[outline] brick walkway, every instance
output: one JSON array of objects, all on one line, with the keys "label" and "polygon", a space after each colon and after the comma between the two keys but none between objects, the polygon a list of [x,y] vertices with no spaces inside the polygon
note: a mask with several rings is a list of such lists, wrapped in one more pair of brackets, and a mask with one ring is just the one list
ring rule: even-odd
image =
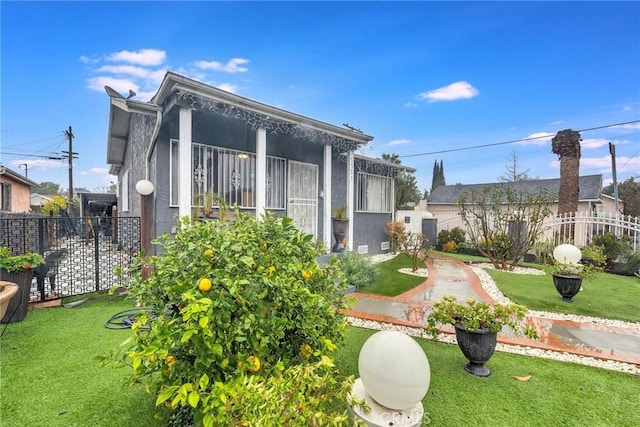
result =
[{"label": "brick walkway", "polygon": [[[343,311],[345,315],[363,319],[411,327],[421,327],[429,313],[433,302],[445,295],[453,295],[462,300],[469,298],[490,302],[495,302],[483,288],[478,277],[465,263],[449,258],[442,257],[437,259],[429,267],[429,277],[424,283],[397,297],[388,297],[359,293],[351,294],[358,300],[352,309]],[[502,343],[591,357],[599,359],[640,365],[640,324],[633,324],[628,327],[610,326],[595,322],[579,322],[571,320],[559,320],[546,317],[530,317],[526,320],[536,327],[540,335],[540,339],[534,340],[502,333],[498,334],[498,342]],[[453,327],[443,327],[443,332],[453,333]]]}]

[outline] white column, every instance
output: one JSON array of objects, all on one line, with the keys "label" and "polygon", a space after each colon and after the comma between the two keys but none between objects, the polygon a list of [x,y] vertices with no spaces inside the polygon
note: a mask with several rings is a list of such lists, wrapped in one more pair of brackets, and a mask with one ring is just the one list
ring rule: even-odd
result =
[{"label": "white column", "polygon": [[347,251],[353,251],[354,243],[353,241],[354,237],[354,227],[355,223],[354,212],[354,188],[355,184],[354,167],[354,152],[350,151],[347,154],[347,193],[346,198],[347,216],[350,221],[348,228],[347,243]]},{"label": "white column", "polygon": [[263,216],[265,212],[266,200],[266,130],[262,128],[259,128],[256,133],[256,200],[256,217],[259,221]]},{"label": "white column", "polygon": [[324,161],[323,192],[324,196],[323,203],[323,239],[327,252],[331,252],[332,242],[332,223],[331,219],[332,213],[332,206],[331,202],[332,190],[331,180],[332,174],[332,149],[331,145],[324,145]]},{"label": "white column", "polygon": [[391,209],[392,215],[391,219],[395,222],[396,218],[396,209],[395,205],[396,195],[396,178],[392,176],[391,183]]},{"label": "white column", "polygon": [[181,107],[179,114],[179,197],[178,201],[179,205],[179,218],[186,216],[191,219],[192,211],[192,200],[191,196],[192,190],[191,186],[193,170],[192,165],[192,110]]}]

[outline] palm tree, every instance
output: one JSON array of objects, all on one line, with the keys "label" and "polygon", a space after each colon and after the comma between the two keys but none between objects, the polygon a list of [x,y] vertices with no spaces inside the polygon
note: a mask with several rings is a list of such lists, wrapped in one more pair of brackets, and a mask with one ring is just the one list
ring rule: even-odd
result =
[{"label": "palm tree", "polygon": [[[574,215],[578,208],[579,188],[579,165],[581,152],[580,147],[580,133],[569,129],[565,129],[557,133],[552,139],[552,153],[559,155],[560,165],[560,185],[558,197],[558,214]],[[574,234],[574,225],[561,227],[561,237],[565,240],[573,240]]]}]

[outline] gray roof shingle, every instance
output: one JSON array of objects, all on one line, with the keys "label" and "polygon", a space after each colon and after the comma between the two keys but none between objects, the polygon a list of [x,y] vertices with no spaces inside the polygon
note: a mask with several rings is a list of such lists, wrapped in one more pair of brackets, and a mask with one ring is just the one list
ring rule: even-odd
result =
[{"label": "gray roof shingle", "polygon": [[[552,194],[556,195],[555,202],[560,188],[560,178],[556,179],[547,179],[527,181],[500,183],[492,183],[461,185],[463,184],[439,186],[430,193],[427,200],[429,204],[453,204],[457,203],[461,194],[470,192],[474,190],[478,191],[488,186],[493,186],[497,185],[512,188],[517,191],[525,191],[533,193],[537,193],[540,188],[544,188]],[[601,197],[602,183],[602,174],[579,176],[579,200],[599,200]]]}]

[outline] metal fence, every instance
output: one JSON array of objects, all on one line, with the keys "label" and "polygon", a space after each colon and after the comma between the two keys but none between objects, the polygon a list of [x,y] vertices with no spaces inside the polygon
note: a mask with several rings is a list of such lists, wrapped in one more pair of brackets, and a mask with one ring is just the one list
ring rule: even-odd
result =
[{"label": "metal fence", "polygon": [[[592,242],[593,237],[610,232],[618,236],[626,236],[634,251],[637,252],[640,245],[640,218],[599,212],[575,212],[577,213],[555,215],[546,219],[542,227],[542,234],[537,240],[542,241],[550,241],[556,244],[563,243],[562,232],[563,227],[570,227],[574,230],[572,243],[580,247],[588,245]],[[466,226],[459,215],[454,215],[448,218],[438,219],[437,231],[450,229],[458,227],[466,231]]]},{"label": "metal fence", "polygon": [[40,253],[46,261],[44,265],[36,268],[30,294],[30,302],[107,290],[114,286],[124,284],[129,277],[128,270],[134,258],[139,254],[141,249],[140,234],[140,217],[45,217],[4,215],[0,220],[0,246],[8,247],[15,254],[34,252]]}]

